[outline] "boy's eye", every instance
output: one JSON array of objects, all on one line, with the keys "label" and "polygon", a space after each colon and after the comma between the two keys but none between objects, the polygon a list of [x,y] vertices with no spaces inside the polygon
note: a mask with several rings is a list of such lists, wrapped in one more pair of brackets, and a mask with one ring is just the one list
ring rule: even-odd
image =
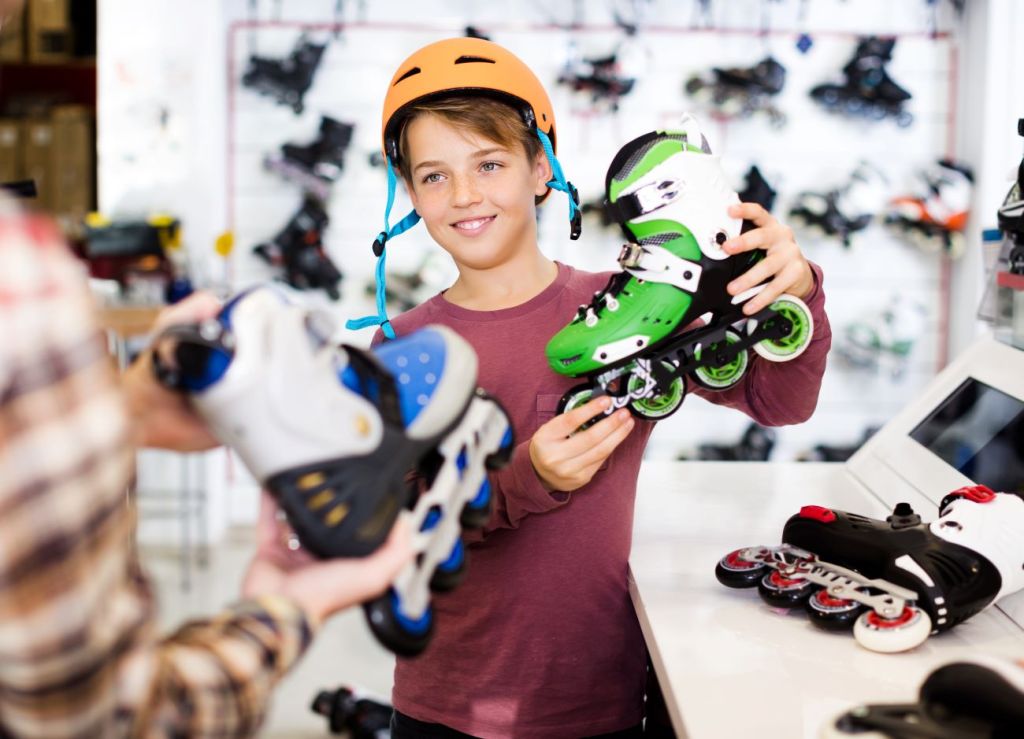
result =
[{"label": "boy's eye", "polygon": [[431,173],[424,177],[423,180],[424,183],[436,183],[441,181],[442,174],[434,172],[436,173]]},{"label": "boy's eye", "polygon": [[492,161],[488,161],[481,164],[481,169],[486,172],[490,172],[495,171],[502,166],[499,162]]}]

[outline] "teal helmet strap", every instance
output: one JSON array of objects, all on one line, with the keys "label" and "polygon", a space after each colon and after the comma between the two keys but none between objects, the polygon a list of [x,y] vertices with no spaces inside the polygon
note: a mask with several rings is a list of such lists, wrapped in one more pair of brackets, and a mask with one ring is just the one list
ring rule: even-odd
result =
[{"label": "teal helmet strap", "polygon": [[555,155],[550,138],[537,127],[536,131],[552,169],[553,179],[546,183],[548,187],[564,192],[568,195],[569,204],[570,236],[572,240],[577,240],[581,234],[582,226],[582,216],[579,206],[579,196],[576,187],[566,179],[559,161]]},{"label": "teal helmet strap", "polygon": [[397,188],[397,178],[391,161],[388,157],[386,161],[388,193],[384,219],[384,230],[379,233],[373,244],[373,252],[378,258],[375,273],[376,290],[375,295],[377,314],[347,321],[346,328],[353,330],[374,326],[380,326],[386,338],[392,339],[396,336],[386,313],[386,245],[389,240],[407,231],[419,222],[421,216],[413,209],[399,222],[392,227],[389,222]]}]

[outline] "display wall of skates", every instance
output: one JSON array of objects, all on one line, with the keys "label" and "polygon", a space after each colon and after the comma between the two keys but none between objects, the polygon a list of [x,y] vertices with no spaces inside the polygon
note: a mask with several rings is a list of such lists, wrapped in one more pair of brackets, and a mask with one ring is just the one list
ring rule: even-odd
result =
[{"label": "display wall of skates", "polygon": [[606,57],[581,59],[572,55],[557,79],[558,83],[575,91],[589,93],[592,104],[605,103],[612,112],[618,110],[620,99],[632,92],[636,82],[635,77],[625,74],[616,51]]},{"label": "display wall of skates", "polygon": [[1024,499],[1015,494],[994,492],[982,485],[957,489],[942,499],[938,519],[926,525],[907,503],[900,503],[885,521],[818,506],[805,506],[784,525],[781,545],[749,547],[732,552],[721,559],[714,572],[721,583],[732,588],[755,588],[770,607],[781,609],[804,608],[814,625],[833,632],[852,629],[855,640],[870,651],[901,652],[922,644],[932,633],[941,633],[970,618],[1005,595],[1024,589]]},{"label": "display wall of skates", "polygon": [[964,164],[944,159],[917,173],[917,186],[912,193],[892,199],[885,217],[886,225],[925,251],[934,253],[940,252],[953,258],[958,258],[963,255],[965,248],[965,233],[973,187],[973,171]]},{"label": "display wall of skates", "polygon": [[317,198],[307,194],[300,208],[273,240],[255,246],[253,252],[269,265],[283,270],[285,282],[299,290],[323,289],[331,300],[337,300],[340,296],[338,286],[343,276],[326,253],[323,243],[323,235],[329,223],[329,218],[322,202]]},{"label": "display wall of skates", "polygon": [[[1024,276],[1024,158],[1022,158],[1018,169],[1016,182],[1012,185],[1003,203],[998,212],[998,221],[999,229],[1012,244],[1009,256],[1009,266],[1012,273]],[[1024,138],[1024,118],[1018,120],[1018,134]]]},{"label": "display wall of skates", "polygon": [[739,200],[745,203],[752,202],[760,205],[769,212],[773,209],[777,194],[762,174],[757,165],[751,165],[745,176],[745,185],[743,190],[738,193]]},{"label": "display wall of skates", "polygon": [[[370,627],[381,643],[398,654],[412,656],[424,650],[434,628],[429,592],[450,590],[459,583],[467,566],[461,528],[482,526],[490,518],[491,490],[487,472],[507,464],[514,440],[507,416],[497,402],[476,388],[477,359],[469,344],[445,327],[429,327],[367,351],[330,342],[337,328],[327,314],[304,309],[290,302],[281,290],[264,285],[238,295],[226,304],[217,318],[192,326],[173,327],[157,338],[153,362],[162,383],[187,393],[194,407],[223,442],[235,450],[259,483],[272,494],[303,548],[320,558],[366,556],[383,543],[400,515],[408,521],[415,558],[398,575],[388,593],[364,606]],[[406,473],[416,473],[411,485]]]},{"label": "display wall of skates", "polygon": [[[761,250],[729,256],[720,245],[740,233],[744,223],[729,216],[726,209],[739,201],[693,118],[686,117],[680,130],[650,132],[626,144],[613,159],[606,178],[607,203],[628,240],[618,259],[622,268],[545,347],[549,366],[560,375],[588,378],[561,398],[559,412],[570,410],[597,395],[609,395],[613,401],[608,413],[625,406],[642,419],[659,420],[678,410],[686,394],[688,377],[707,390],[724,390],[740,382],[750,362],[749,349],[769,361],[788,361],[800,355],[810,343],[814,323],[807,305],[794,296],[782,294],[771,305],[747,317],[742,306],[763,289],[763,284],[732,297],[725,286],[764,257]],[[695,327],[698,318],[711,314],[706,324]]]},{"label": "display wall of skates", "polygon": [[877,310],[867,314],[861,319],[847,324],[844,328],[841,340],[836,342],[835,350],[850,366],[873,371],[885,371],[895,380],[902,378],[907,370],[915,347],[926,327],[927,311],[924,305],[904,295],[896,294]]},{"label": "display wall of skates", "polygon": [[799,194],[790,210],[790,217],[795,225],[800,225],[829,237],[837,238],[845,247],[849,247],[854,235],[867,228],[884,207],[887,198],[888,182],[884,174],[870,162],[862,161],[851,174],[848,181],[841,186],[823,193],[806,191]]},{"label": "display wall of skates", "polygon": [[871,120],[893,119],[899,127],[908,127],[913,121],[913,115],[905,109],[912,95],[890,77],[885,66],[891,59],[896,42],[894,38],[885,39],[873,36],[860,39],[853,57],[842,69],[845,80],[841,83],[826,83],[813,87],[809,95],[827,110],[850,117]]},{"label": "display wall of skates", "polygon": [[264,167],[299,185],[302,189],[323,201],[327,200],[332,186],[343,172],[346,152],[353,136],[354,124],[341,122],[327,116],[322,116],[318,134],[314,140],[306,144],[286,143],[280,147],[280,151],[266,156],[264,160]]},{"label": "display wall of skates", "polygon": [[785,86],[786,68],[770,55],[750,67],[728,68],[713,67],[708,73],[691,76],[684,85],[685,92],[711,111],[714,115],[725,119],[748,118],[756,114],[764,114],[773,127],[779,128],[786,124],[786,116],[775,104],[775,100]]},{"label": "display wall of skates", "polygon": [[298,38],[294,48],[288,57],[282,59],[268,58],[252,55],[242,78],[243,86],[273,98],[278,104],[291,107],[296,116],[304,111],[304,98],[312,84],[327,44],[316,44],[303,35]]},{"label": "display wall of skates", "polygon": [[918,701],[908,704],[875,704],[858,706],[829,722],[821,733],[822,739],[842,739],[853,736],[863,739],[1014,739],[1024,734],[1024,667],[1005,659],[977,655],[970,658],[941,666],[928,675],[920,687]]}]

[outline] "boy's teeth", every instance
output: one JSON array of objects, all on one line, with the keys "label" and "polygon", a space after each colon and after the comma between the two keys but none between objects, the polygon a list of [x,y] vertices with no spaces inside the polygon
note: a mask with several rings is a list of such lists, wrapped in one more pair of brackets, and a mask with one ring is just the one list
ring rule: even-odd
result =
[{"label": "boy's teeth", "polygon": [[459,222],[455,225],[459,228],[470,230],[478,228],[490,219],[484,218],[470,221],[465,221]]}]

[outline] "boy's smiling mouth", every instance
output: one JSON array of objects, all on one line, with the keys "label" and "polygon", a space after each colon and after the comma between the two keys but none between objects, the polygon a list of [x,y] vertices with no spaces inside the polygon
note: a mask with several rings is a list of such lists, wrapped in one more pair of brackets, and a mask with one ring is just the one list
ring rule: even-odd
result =
[{"label": "boy's smiling mouth", "polygon": [[481,232],[494,220],[496,216],[486,216],[469,219],[466,219],[450,224],[459,232],[466,235],[474,235]]}]

